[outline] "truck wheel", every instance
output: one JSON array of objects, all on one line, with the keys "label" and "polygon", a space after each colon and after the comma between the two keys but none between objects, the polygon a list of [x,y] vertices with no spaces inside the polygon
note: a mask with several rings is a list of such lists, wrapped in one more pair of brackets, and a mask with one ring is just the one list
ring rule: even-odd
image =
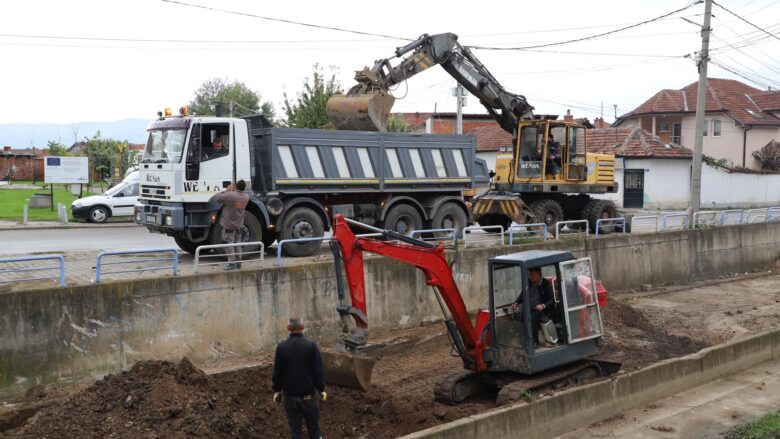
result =
[{"label": "truck wheel", "polygon": [[178,234],[174,235],[174,239],[179,248],[186,252],[191,254],[195,254],[197,247],[200,245],[188,239],[184,236]]},{"label": "truck wheel", "polygon": [[[281,239],[292,239],[322,237],[324,233],[324,228],[322,219],[315,211],[307,207],[298,207],[292,209],[286,213],[282,222],[281,231]],[[316,252],[322,244],[319,240],[309,242],[286,244],[283,247],[284,254],[288,256],[300,257],[301,256],[308,256]]]},{"label": "truck wheel", "polygon": [[89,222],[98,223],[105,223],[110,215],[107,208],[103,206],[97,206],[89,210],[88,217]]},{"label": "truck wheel", "polygon": [[[242,229],[242,233],[243,237],[242,242],[257,242],[263,240],[263,230],[260,222],[254,215],[249,212],[245,212],[244,219],[244,223]],[[255,245],[251,246],[245,246],[238,249],[238,251],[249,252],[254,252],[259,250],[259,245]],[[259,254],[255,253],[251,253],[247,255],[242,255],[238,257],[239,260],[244,259],[254,259],[259,258]]]},{"label": "truck wheel", "polygon": [[557,201],[550,199],[546,199],[531,203],[529,207],[534,213],[538,221],[547,225],[548,233],[555,234],[556,223],[564,220],[563,210]]},{"label": "truck wheel", "polygon": [[274,231],[270,231],[266,229],[263,232],[262,241],[266,250],[277,240],[277,233]]},{"label": "truck wheel", "polygon": [[422,218],[418,211],[413,207],[407,204],[398,204],[391,208],[385,219],[385,228],[389,230],[395,231],[404,235],[409,235],[412,231],[422,229]]},{"label": "truck wheel", "polygon": [[[433,222],[433,228],[450,229],[455,229],[455,236],[460,237],[464,228],[466,227],[467,220],[467,216],[461,207],[456,204],[451,202],[448,202],[439,207],[434,215]],[[438,233],[437,237],[446,236],[446,233]]]},{"label": "truck wheel", "polygon": [[[585,205],[582,210],[581,216],[588,221],[588,225],[591,232],[595,233],[597,220],[613,218],[617,217],[617,209],[612,201],[606,200],[590,199]],[[611,233],[618,228],[613,224],[608,225],[602,225],[599,229],[599,234],[604,234]]]}]

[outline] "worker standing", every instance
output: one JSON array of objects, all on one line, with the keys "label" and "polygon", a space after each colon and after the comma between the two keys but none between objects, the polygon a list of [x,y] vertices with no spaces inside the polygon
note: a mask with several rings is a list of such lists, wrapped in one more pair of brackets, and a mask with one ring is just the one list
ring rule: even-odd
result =
[{"label": "worker standing", "polygon": [[[230,244],[240,244],[243,240],[243,235],[242,230],[244,222],[244,217],[245,209],[249,201],[249,196],[243,192],[246,187],[244,180],[238,180],[235,184],[231,184],[223,191],[217,195],[216,202],[223,205],[220,222],[223,230],[223,241]],[[236,262],[236,247],[231,246],[225,249],[228,260],[224,270],[233,270],[241,268],[241,262]]]},{"label": "worker standing", "polygon": [[320,352],[315,342],[306,339],[303,334],[304,327],[302,317],[294,316],[289,319],[287,328],[290,334],[288,339],[278,344],[275,353],[273,375],[273,399],[276,404],[283,397],[284,406],[293,439],[298,439],[302,437],[302,421],[305,420],[308,433],[310,439],[320,439],[321,435],[319,423],[319,410],[316,400],[315,390],[319,392],[321,398],[324,402],[327,397],[325,390],[323,368]]}]

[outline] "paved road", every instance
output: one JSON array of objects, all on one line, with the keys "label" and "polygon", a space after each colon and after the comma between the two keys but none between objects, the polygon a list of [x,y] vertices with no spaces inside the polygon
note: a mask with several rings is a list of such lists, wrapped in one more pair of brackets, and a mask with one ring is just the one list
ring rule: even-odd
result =
[{"label": "paved road", "polygon": [[145,228],[134,226],[128,227],[80,228],[65,229],[5,230],[0,229],[0,255],[7,256],[46,252],[71,252],[131,249],[158,247],[177,247],[173,239],[165,235],[149,233]]}]

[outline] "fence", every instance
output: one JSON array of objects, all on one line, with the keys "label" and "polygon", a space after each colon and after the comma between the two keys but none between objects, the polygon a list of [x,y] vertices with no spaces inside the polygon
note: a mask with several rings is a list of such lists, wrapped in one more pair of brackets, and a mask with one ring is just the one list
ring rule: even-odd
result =
[{"label": "fence", "polygon": [[744,210],[725,210],[720,212],[720,225],[726,225],[743,224],[743,220],[745,219]]},{"label": "fence", "polygon": [[6,280],[0,279],[0,284],[16,282],[45,280],[54,279],[58,279],[60,286],[65,286],[65,278],[64,257],[61,255],[46,255],[42,256],[33,256],[4,258],[0,258],[0,264],[21,263],[35,261],[55,260],[58,262],[57,266],[33,267],[12,268],[0,270],[0,275],[14,273],[30,273],[36,271],[44,271],[59,270],[57,275],[22,278],[16,277]]},{"label": "fence", "polygon": [[[622,234],[625,235],[626,233],[626,222],[625,218],[621,217],[611,218],[597,219],[595,227],[595,237],[598,238],[600,234],[600,232],[602,225],[607,223],[612,225],[605,227],[613,227],[617,225],[620,225],[622,229]],[[602,235],[605,233],[601,233]]]},{"label": "fence", "polygon": [[570,232],[566,234],[571,235],[578,235],[583,234],[587,237],[589,233],[589,224],[588,220],[573,220],[571,221],[560,221],[556,223],[555,228],[555,232],[556,240],[560,239],[562,226],[567,226],[568,229],[573,230],[576,228],[570,226],[577,224],[584,224],[584,232],[581,231],[577,232]]},{"label": "fence", "polygon": [[[541,231],[542,240],[546,241],[548,237],[548,231],[546,223],[536,223],[532,224],[513,225],[508,228],[509,237],[507,245],[511,245],[515,244],[514,237],[520,235],[522,239],[529,239],[538,238],[538,235]],[[516,230],[520,233],[515,234]]]},{"label": "fence", "polygon": [[[479,239],[469,241],[475,243],[493,242],[496,238],[500,236],[500,241],[503,246],[504,244],[504,228],[499,225],[492,225],[490,226],[473,226],[465,227],[462,232],[462,239],[464,248],[467,247],[469,240],[465,239],[467,235],[474,237],[475,236],[479,238],[488,238],[486,239]],[[480,231],[480,230],[487,233],[477,234],[471,233],[474,231]],[[490,230],[498,230],[498,232],[487,232]]]},{"label": "fence", "polygon": [[[179,256],[178,249],[172,248],[161,248],[157,249],[147,249],[116,251],[111,252],[109,251],[102,252],[97,255],[96,266],[96,275],[95,282],[100,283],[102,275],[125,273],[162,270],[172,269],[174,275],[178,275]],[[133,263],[141,263],[158,262],[160,261],[172,261],[171,265],[144,267],[137,267],[133,269],[110,271],[104,271],[102,266],[111,265],[125,265]],[[111,256],[138,255],[151,254],[154,253],[172,253],[172,258],[149,258],[133,259],[107,262],[103,262],[103,258]]]},{"label": "fence", "polygon": [[689,215],[686,213],[670,213],[668,214],[664,214],[662,218],[662,224],[661,231],[679,230],[683,230],[688,228],[689,222]]},{"label": "fence", "polygon": [[693,228],[709,227],[713,227],[719,225],[720,215],[718,211],[701,211],[699,212],[695,212],[693,216]]},{"label": "fence", "polygon": [[[201,255],[201,252],[205,250],[212,250],[236,247],[236,254],[239,262],[246,262],[259,261],[261,265],[263,264],[265,251],[264,244],[259,241],[257,242],[235,243],[225,244],[203,245],[196,248],[194,259],[193,272],[198,274],[200,265],[206,266],[209,265],[219,265],[224,263],[224,261],[199,263],[201,258],[208,258],[225,257],[226,255],[219,252],[215,252],[212,254]],[[243,251],[245,250],[238,251],[238,247],[247,247],[249,246],[258,246],[259,250]],[[259,258],[244,259],[244,255],[249,255],[251,254],[259,254]]]},{"label": "fence", "polygon": [[[444,228],[442,229],[414,230],[409,236],[412,238],[419,239],[425,241],[441,241],[445,240],[452,241],[452,245],[456,245],[457,241],[457,234],[455,229],[451,228]],[[433,235],[431,236],[423,237],[423,235],[428,234]],[[443,233],[447,233],[447,235],[440,235]]]}]

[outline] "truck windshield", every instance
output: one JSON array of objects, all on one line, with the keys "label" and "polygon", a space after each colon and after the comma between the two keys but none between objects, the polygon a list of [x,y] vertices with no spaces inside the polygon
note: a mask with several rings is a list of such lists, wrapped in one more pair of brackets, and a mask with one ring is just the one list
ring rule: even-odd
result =
[{"label": "truck windshield", "polygon": [[146,147],[144,151],[142,163],[178,163],[181,158],[187,131],[186,129],[164,129],[162,130],[150,130]]}]

